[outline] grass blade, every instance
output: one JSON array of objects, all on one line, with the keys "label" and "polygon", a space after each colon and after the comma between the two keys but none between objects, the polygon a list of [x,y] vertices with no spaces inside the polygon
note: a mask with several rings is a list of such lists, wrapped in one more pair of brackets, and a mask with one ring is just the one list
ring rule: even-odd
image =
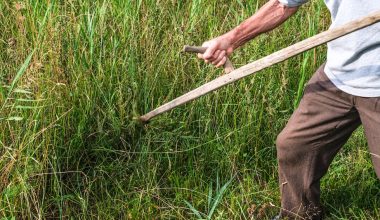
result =
[{"label": "grass blade", "polygon": [[184,201],[185,203],[190,209],[198,218],[199,219],[203,219],[199,211],[194,208],[190,203],[185,200]]},{"label": "grass blade", "polygon": [[232,181],[232,179],[230,180],[225,184],[222,187],[218,192],[214,200],[213,206],[212,207],[208,214],[208,219],[212,219],[211,218],[217,206],[220,202],[222,198],[224,193],[229,185]]},{"label": "grass blade", "polygon": [[22,117],[14,116],[15,117],[10,117],[5,120],[9,121],[20,121],[24,119]]},{"label": "grass blade", "polygon": [[209,187],[208,202],[208,210],[210,210],[212,198],[212,182]]},{"label": "grass blade", "polygon": [[30,63],[30,62],[35,50],[33,50],[28,56],[14,78],[8,92],[7,98],[9,98],[10,95],[16,84],[21,77],[25,72]]},{"label": "grass blade", "polygon": [[18,81],[25,72],[30,63],[31,59],[32,58],[35,51],[34,49],[28,56],[20,68],[12,82],[10,87],[9,87],[7,96],[5,97],[3,105],[2,105],[0,110],[2,110],[6,104],[14,88]]}]

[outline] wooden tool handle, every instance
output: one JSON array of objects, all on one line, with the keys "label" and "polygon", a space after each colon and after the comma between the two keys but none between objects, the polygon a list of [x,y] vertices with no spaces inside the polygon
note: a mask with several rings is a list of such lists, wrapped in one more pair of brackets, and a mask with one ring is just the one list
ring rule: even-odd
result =
[{"label": "wooden tool handle", "polygon": [[[185,45],[183,49],[184,52],[196,53],[200,53],[203,54],[207,49],[207,47],[192,46],[186,45]],[[224,70],[227,74],[233,71],[234,69],[232,62],[230,61],[228,57],[224,65]]]},{"label": "wooden tool handle", "polygon": [[192,46],[186,45],[183,48],[183,52],[196,53],[201,53],[201,54],[205,53],[205,52],[207,49],[207,47]]}]

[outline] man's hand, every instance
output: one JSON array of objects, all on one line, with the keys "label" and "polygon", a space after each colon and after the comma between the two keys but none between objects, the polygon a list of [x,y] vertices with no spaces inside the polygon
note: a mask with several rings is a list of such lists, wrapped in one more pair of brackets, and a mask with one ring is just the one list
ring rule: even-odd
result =
[{"label": "man's hand", "polygon": [[232,38],[228,36],[228,32],[227,34],[220,36],[209,41],[203,43],[202,46],[208,48],[204,54],[198,54],[198,58],[203,59],[204,59],[206,63],[210,63],[216,66],[216,67],[220,67],[224,65],[226,61],[228,56],[231,55],[234,49],[232,45],[231,39]]}]

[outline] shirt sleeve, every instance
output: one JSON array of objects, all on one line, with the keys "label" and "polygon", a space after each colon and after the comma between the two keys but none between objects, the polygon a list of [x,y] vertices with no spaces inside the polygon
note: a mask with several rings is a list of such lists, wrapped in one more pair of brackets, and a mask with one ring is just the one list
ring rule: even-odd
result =
[{"label": "shirt sleeve", "polygon": [[309,1],[307,0],[279,0],[279,2],[286,6],[291,7],[296,7],[301,5]]}]

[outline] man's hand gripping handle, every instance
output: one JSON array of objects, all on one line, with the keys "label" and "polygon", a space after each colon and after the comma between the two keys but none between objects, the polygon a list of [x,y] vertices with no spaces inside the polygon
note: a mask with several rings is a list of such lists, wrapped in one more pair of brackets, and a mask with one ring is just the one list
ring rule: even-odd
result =
[{"label": "man's hand gripping handle", "polygon": [[[186,45],[185,45],[183,49],[183,52],[199,53],[203,54],[207,49],[207,47],[190,46]],[[224,70],[227,74],[233,71],[234,69],[232,62],[231,62],[228,57],[224,65]]]}]

